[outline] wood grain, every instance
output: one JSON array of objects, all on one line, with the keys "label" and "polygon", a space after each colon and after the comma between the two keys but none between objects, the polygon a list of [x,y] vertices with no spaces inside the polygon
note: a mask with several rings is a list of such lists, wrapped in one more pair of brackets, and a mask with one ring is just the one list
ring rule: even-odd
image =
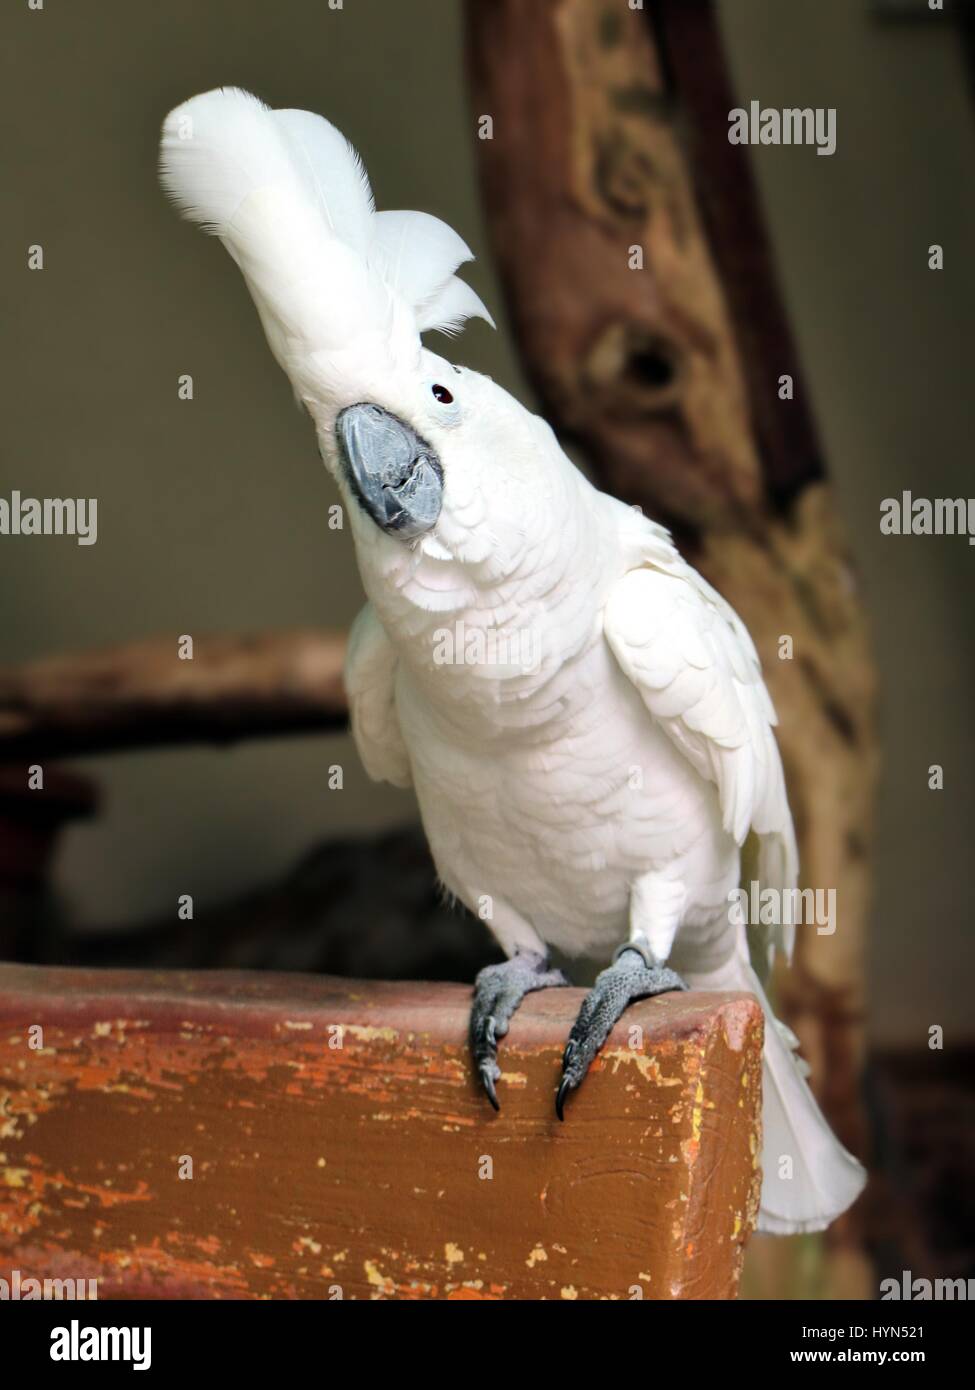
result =
[{"label": "wood grain", "polygon": [[[689,994],[643,1002],[629,1009],[560,1126],[552,1108],[562,1046],[582,996],[573,988],[534,994],[525,1001],[502,1048],[501,1115],[495,1116],[474,1086],[465,1050],[469,991],[458,985],[400,985],[281,975],[110,972],[0,967],[0,1274],[99,1279],[99,1297],[511,1299],[728,1298],[737,1291],[744,1242],[754,1225],[759,1186],[762,1013],[750,995]],[[42,1025],[42,1048],[29,1046],[30,1025]],[[191,1180],[177,1175],[187,1155],[194,1166]]]}]

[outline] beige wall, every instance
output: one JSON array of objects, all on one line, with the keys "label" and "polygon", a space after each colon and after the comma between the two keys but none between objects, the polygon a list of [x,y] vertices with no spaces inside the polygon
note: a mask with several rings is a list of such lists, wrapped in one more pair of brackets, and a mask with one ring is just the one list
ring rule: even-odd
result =
[{"label": "beige wall", "polygon": [[[272,103],[324,111],[361,148],[382,206],[419,207],[442,215],[485,255],[461,62],[459,6],[446,0],[347,0],[341,12],[318,0],[280,2],[95,0],[83,6],[4,6],[2,43],[13,53],[5,88],[19,131],[6,172],[0,293],[12,309],[0,492],[99,497],[99,544],[85,549],[55,538],[0,543],[0,636],[4,660],[164,631],[196,632],[350,622],[361,597],[348,538],[324,525],[333,494],[305,422],[270,357],[235,269],[220,248],[177,220],[155,184],[156,136],[164,112],[190,94],[224,82],[250,87]],[[875,623],[884,684],[887,771],[880,821],[878,916],[873,972],[876,1032],[911,1037],[932,1021],[967,1030],[968,999],[959,979],[973,965],[964,872],[973,794],[968,692],[972,681],[971,550],[962,540],[880,538],[878,499],[906,487],[930,495],[962,495],[971,489],[964,331],[972,321],[973,125],[959,58],[946,22],[906,28],[876,26],[859,0],[726,0],[721,9],[741,100],[838,107],[838,153],[828,160],[803,149],[758,149],[756,161],[790,308]],[[346,738],[105,758],[83,764],[106,789],[103,817],[70,833],[57,871],[61,891],[83,920],[121,922],[170,910],[180,892],[204,902],[283,870],[314,838],[411,817],[411,798],[367,783]],[[490,265],[482,259],[469,276],[500,319],[499,335],[476,323],[452,352],[525,396]],[[925,247],[937,239],[948,249],[942,276],[925,270]],[[329,793],[324,773],[334,760],[346,766],[346,790]],[[43,273],[23,269],[26,244],[45,245]],[[926,791],[926,767],[945,763],[946,791]],[[193,373],[195,401],[177,400],[176,377]]]},{"label": "beige wall", "polygon": [[[99,543],[86,549],[56,538],[5,542],[0,549],[0,628],[4,658],[16,659],[161,631],[198,632],[350,622],[362,600],[350,540],[326,527],[327,506],[336,499],[307,424],[270,355],[238,273],[221,247],[178,219],[156,181],[158,128],[166,111],[189,95],[226,82],[248,87],[272,104],[326,112],[361,148],[382,206],[423,208],[445,216],[484,255],[460,63],[459,9],[442,1],[351,0],[337,13],[320,0],[261,5],[229,0],[171,0],[157,6],[125,0],[96,0],[90,4],[3,15],[18,55],[7,94],[19,121],[10,184],[16,194],[2,283],[14,302],[16,349],[8,361],[3,486],[38,495],[97,495]],[[347,739],[276,741],[231,750],[151,753],[85,762],[106,789],[100,822],[71,833],[60,866],[59,883],[85,921],[120,921],[168,910],[182,891],[205,900],[281,871],[317,837],[412,817],[412,797],[368,783]],[[464,360],[520,390],[507,335],[478,324],[463,341]],[[468,276],[494,307],[500,296],[484,258]],[[46,251],[42,275],[21,270],[26,244],[41,241]],[[346,768],[345,791],[328,793],[325,771],[336,760]],[[177,400],[177,376],[193,373],[195,400]]]},{"label": "beige wall", "polygon": [[[808,105],[837,107],[837,152],[822,158],[805,149],[755,147],[755,163],[780,266],[782,285],[807,373],[825,448],[872,615],[882,688],[885,771],[879,811],[877,897],[871,968],[874,1033],[915,1042],[932,1023],[971,1038],[972,1012],[965,981],[972,980],[975,951],[968,869],[975,804],[973,721],[975,550],[961,538],[880,536],[879,502],[908,488],[920,496],[974,496],[972,346],[975,291],[970,252],[975,240],[975,124],[959,47],[947,20],[888,26],[871,20],[867,0],[821,0],[785,5],[769,0],[726,0],[721,9],[738,97],[772,106]],[[927,270],[927,246],[944,244],[947,269],[939,274]],[[927,768],[937,762],[945,767],[945,791],[927,790]]]}]

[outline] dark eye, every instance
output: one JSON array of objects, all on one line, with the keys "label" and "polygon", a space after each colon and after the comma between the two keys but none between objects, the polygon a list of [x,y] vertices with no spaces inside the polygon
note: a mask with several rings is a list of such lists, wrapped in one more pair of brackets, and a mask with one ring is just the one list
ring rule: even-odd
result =
[{"label": "dark eye", "polygon": [[449,404],[453,402],[453,395],[447,388],[440,384],[434,384],[431,389],[436,400],[440,403],[445,404]]}]

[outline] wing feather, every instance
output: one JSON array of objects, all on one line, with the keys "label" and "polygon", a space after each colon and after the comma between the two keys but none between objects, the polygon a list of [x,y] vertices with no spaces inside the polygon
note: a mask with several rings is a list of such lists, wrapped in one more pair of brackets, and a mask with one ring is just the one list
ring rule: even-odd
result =
[{"label": "wing feather", "polygon": [[[703,778],[716,785],[723,825],[741,846],[751,830],[759,837],[758,861],[764,885],[785,889],[795,886],[798,865],[794,833],[781,760],[774,732],[776,718],[751,637],[730,605],[670,547],[669,555],[661,555],[658,528],[654,528],[654,556],[642,566],[629,571],[611,592],[604,614],[604,636],[625,676],[636,686],[651,716]],[[770,943],[791,951],[791,930],[775,928]]]},{"label": "wing feather", "polygon": [[352,732],[365,768],[371,778],[405,788],[412,782],[410,761],[396,710],[395,691],[396,654],[371,604],[367,604],[360,612],[350,630],[345,669],[345,680],[349,701]]}]

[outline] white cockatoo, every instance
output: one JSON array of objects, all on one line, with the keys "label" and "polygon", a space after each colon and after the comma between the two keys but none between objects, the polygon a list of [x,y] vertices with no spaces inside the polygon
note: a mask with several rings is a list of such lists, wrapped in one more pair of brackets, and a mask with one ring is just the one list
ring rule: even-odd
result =
[{"label": "white cockatoo", "polygon": [[[802,1076],[789,1032],[776,1022],[749,959],[745,927],[730,908],[747,838],[762,888],[789,889],[796,883],[796,847],[770,704],[753,643],[737,614],[680,556],[665,529],[592,486],[567,458],[550,428],[487,377],[452,364],[421,344],[423,331],[455,332],[471,316],[491,317],[471,288],[454,274],[471,253],[453,229],[421,211],[376,211],[363,164],[337,128],[310,112],[270,109],[243,90],[223,89],[195,97],[168,115],[160,152],[162,183],[185,215],[220,239],[244,275],[272,350],[315,425],[320,451],[345,503],[368,602],[351,631],[346,669],[352,729],[370,776],[414,789],[439,877],[448,891],[488,923],[508,959],[481,972],[475,984],[470,1043],[484,1089],[497,1107],[497,1045],[526,992],[567,982],[547,961],[550,944],[571,955],[610,956],[570,1031],[556,1103],[558,1113],[630,1000],[686,987],[753,991],[765,1007],[763,1179],[759,1228],[782,1233],[820,1229],[848,1207],[864,1185],[863,1168],[834,1138]],[[787,930],[772,928],[767,949],[792,947]]]}]

